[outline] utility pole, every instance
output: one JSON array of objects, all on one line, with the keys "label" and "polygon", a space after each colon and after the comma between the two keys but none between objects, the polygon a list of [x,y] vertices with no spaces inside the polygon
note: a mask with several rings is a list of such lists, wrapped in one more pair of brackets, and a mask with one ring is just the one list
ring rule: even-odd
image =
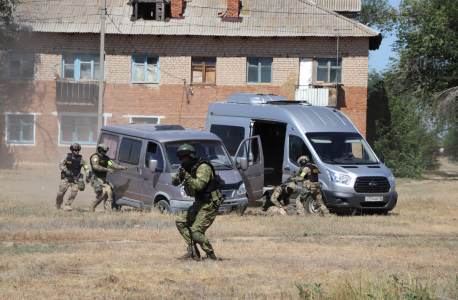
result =
[{"label": "utility pole", "polygon": [[103,102],[104,80],[104,56],[105,32],[106,10],[106,0],[102,0],[101,9],[101,18],[100,41],[100,63],[99,80],[99,84],[98,107],[98,131],[99,133],[103,125]]}]

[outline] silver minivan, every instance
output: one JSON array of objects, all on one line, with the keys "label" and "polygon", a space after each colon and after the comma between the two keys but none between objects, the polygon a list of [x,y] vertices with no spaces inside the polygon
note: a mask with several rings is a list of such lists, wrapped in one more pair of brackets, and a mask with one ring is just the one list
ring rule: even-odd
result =
[{"label": "silver minivan", "polygon": [[242,140],[237,150],[238,164],[234,162],[219,137],[212,133],[184,128],[178,125],[124,124],[104,126],[101,130],[99,137],[99,143],[105,143],[109,148],[107,155],[118,164],[130,168],[126,171],[118,171],[113,174],[107,174],[107,179],[113,189],[115,204],[119,206],[125,205],[150,210],[154,205],[164,213],[180,213],[192,205],[194,198],[188,197],[182,186],[176,187],[171,184],[172,177],[181,163],[175,155],[178,147],[184,144],[191,144],[196,150],[197,156],[205,158],[212,163],[216,171],[225,182],[222,192],[226,197],[226,201],[220,206],[220,212],[227,212],[235,210],[241,206],[246,207],[248,199],[262,197],[264,176],[263,154],[260,138],[255,136]]},{"label": "silver minivan", "polygon": [[[296,160],[303,155],[308,155],[313,163],[317,164],[320,170],[319,180],[322,184],[323,197],[327,207],[335,212],[356,211],[369,211],[385,213],[393,209],[396,205],[398,196],[395,190],[395,181],[392,173],[378,158],[352,122],[342,112],[331,108],[315,106],[303,101],[289,101],[283,96],[260,94],[244,94],[240,93],[229,96],[226,102],[217,102],[210,105],[207,116],[205,131],[213,133],[221,138],[231,156],[235,156],[240,141],[253,136],[259,136],[263,149],[265,172],[265,187],[270,188],[286,180],[293,172],[300,170]],[[315,202],[309,198],[306,207],[309,213],[318,213]]]}]

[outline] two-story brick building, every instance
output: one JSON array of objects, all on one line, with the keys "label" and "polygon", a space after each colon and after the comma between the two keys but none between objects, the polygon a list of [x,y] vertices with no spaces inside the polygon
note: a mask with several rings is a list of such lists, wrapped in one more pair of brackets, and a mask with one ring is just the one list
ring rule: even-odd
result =
[{"label": "two-story brick building", "polygon": [[[360,0],[241,0],[148,0],[141,1],[107,0],[105,48],[105,70],[103,106],[104,124],[115,124],[133,122],[171,124],[180,124],[186,127],[203,129],[209,103],[217,101],[225,101],[230,94],[238,92],[273,93],[285,96],[289,99],[307,99],[316,105],[333,106],[344,112],[364,135],[366,130],[368,59],[369,50],[378,48],[381,41],[380,33],[354,20],[361,7]],[[55,163],[63,157],[72,142],[83,144],[82,154],[87,156],[94,151],[98,132],[97,125],[98,81],[100,66],[100,1],[78,0],[24,1],[15,9],[15,17],[24,32],[21,39],[10,46],[11,51],[4,55],[2,81],[8,96],[0,122],[0,166],[11,167],[25,162],[36,163]]]}]

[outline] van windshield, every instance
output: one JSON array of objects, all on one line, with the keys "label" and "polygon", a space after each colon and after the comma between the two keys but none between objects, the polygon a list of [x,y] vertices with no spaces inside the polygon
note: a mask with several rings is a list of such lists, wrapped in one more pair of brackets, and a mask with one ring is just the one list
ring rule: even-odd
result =
[{"label": "van windshield", "polygon": [[212,163],[216,170],[217,169],[221,168],[228,169],[233,169],[233,164],[226,150],[220,141],[214,140],[193,140],[189,141],[177,141],[173,142],[165,143],[165,147],[169,163],[172,169],[177,169],[181,164],[180,160],[176,157],[176,153],[179,147],[185,144],[193,146],[196,151],[197,157],[205,158]]},{"label": "van windshield", "polygon": [[334,164],[379,164],[376,158],[373,154],[369,146],[359,133],[325,132],[321,133],[306,133],[306,136],[309,140],[322,161],[325,163]]}]

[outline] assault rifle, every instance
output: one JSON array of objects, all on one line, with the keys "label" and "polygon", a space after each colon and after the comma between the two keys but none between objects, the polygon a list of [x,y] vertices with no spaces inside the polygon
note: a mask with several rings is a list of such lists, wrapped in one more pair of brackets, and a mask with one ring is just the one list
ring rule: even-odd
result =
[{"label": "assault rifle", "polygon": [[294,182],[292,181],[296,182],[296,180],[292,180],[297,176],[297,172],[295,171],[293,171],[291,175],[289,175],[291,176],[287,178],[284,183],[287,184],[285,183]]}]

